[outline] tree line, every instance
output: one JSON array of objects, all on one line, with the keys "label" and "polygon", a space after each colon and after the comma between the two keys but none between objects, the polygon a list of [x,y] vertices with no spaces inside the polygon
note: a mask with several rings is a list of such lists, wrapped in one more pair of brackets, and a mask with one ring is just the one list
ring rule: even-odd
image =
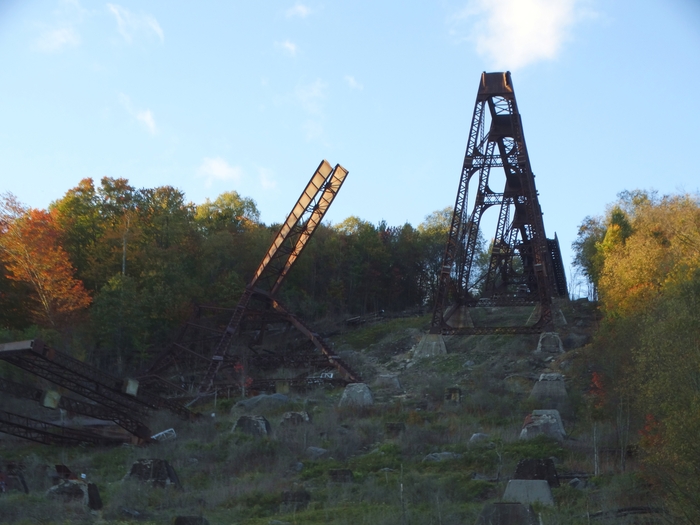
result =
[{"label": "tree line", "polygon": [[[121,372],[138,364],[150,350],[165,345],[195,303],[234,307],[277,230],[279,225],[263,225],[255,201],[231,191],[198,205],[188,202],[181,191],[170,186],[136,189],[126,179],[105,177],[98,184],[86,178],[44,210],[26,208],[11,193],[0,196],[0,324],[5,340],[39,333],[76,355]],[[451,217],[451,207],[431,213],[420,225],[389,226],[383,221],[376,225],[353,216],[336,225],[322,223],[281,289],[281,299],[295,312],[307,319],[422,308],[432,301]]]},{"label": "tree line", "polygon": [[590,281],[592,293],[599,299],[602,319],[592,346],[592,354],[595,371],[594,390],[606,394],[598,397],[603,416],[615,422],[622,446],[636,433],[643,450],[644,475],[665,495],[675,515],[684,518],[690,523],[700,523],[700,447],[697,440],[700,435],[700,200],[698,195],[680,195],[660,196],[651,191],[624,191],[603,217],[588,217],[582,222],[574,246],[576,263]]}]

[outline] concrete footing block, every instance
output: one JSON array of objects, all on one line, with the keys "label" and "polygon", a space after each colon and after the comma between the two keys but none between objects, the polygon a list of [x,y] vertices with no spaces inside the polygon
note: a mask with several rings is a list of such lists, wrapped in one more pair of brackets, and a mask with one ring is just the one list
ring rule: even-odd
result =
[{"label": "concrete footing block", "polygon": [[508,484],[502,499],[505,502],[515,502],[527,505],[534,503],[553,506],[554,501],[549,484],[546,480],[510,480]]}]

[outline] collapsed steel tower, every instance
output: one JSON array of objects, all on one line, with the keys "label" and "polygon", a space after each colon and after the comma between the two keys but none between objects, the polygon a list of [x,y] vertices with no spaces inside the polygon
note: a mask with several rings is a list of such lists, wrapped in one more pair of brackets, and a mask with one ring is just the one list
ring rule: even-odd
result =
[{"label": "collapsed steel tower", "polygon": [[[323,338],[281,303],[277,296],[281,285],[323,218],[346,178],[348,171],[338,164],[333,168],[325,159],[320,164],[271,244],[234,309],[205,306],[198,307],[177,338],[150,366],[138,379],[169,397],[199,397],[222,390],[243,389],[249,380],[248,388],[258,390],[274,389],[278,381],[306,383],[312,371],[318,372],[317,378],[344,383],[360,381],[359,376],[337,355]],[[300,371],[295,377],[276,378],[270,374],[281,368]],[[276,348],[263,344],[277,336]],[[290,332],[294,332],[298,340],[290,344]]]},{"label": "collapsed steel tower", "polygon": [[[539,333],[552,323],[552,298],[567,296],[566,279],[557,237],[547,240],[533,174],[528,155],[510,73],[482,73],[473,116],[459,186],[438,285],[430,334],[445,334]],[[450,321],[460,309],[478,306],[524,306],[538,305],[540,314],[536,322],[527,326],[463,326]],[[485,211],[493,205],[500,208],[495,234],[486,272],[477,278],[473,275],[481,220]],[[505,174],[505,188],[497,193],[489,185],[492,168],[502,168]],[[479,178],[472,212],[467,213],[469,184],[475,176]]]}]

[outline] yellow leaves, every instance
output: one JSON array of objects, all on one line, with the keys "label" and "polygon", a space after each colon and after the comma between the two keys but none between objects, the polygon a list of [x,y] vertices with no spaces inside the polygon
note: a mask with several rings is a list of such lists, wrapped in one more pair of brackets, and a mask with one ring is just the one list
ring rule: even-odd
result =
[{"label": "yellow leaves", "polygon": [[665,197],[660,200],[642,200],[629,210],[630,219],[618,207],[614,208],[604,240],[597,247],[603,258],[603,269],[599,285],[601,300],[606,311],[624,315],[645,309],[668,285],[677,282],[694,269],[700,267],[700,206],[695,198],[687,195]]}]

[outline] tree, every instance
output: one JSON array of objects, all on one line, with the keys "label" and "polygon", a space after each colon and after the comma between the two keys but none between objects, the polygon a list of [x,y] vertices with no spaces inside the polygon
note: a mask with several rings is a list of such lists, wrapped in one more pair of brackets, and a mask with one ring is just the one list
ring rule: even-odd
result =
[{"label": "tree", "polygon": [[259,224],[260,214],[254,200],[242,197],[235,191],[221,193],[212,203],[207,197],[204,203],[196,207],[195,220],[197,224],[207,235],[217,231],[225,230],[239,232],[254,224]]},{"label": "tree", "polygon": [[10,279],[30,284],[33,293],[30,295],[32,317],[35,322],[44,326],[56,327],[69,315],[85,308],[90,304],[91,300],[81,281],[74,277],[75,271],[66,252],[59,243],[60,232],[53,214],[42,210],[28,209],[21,205],[12,194],[6,193],[0,199],[0,252]]}]

